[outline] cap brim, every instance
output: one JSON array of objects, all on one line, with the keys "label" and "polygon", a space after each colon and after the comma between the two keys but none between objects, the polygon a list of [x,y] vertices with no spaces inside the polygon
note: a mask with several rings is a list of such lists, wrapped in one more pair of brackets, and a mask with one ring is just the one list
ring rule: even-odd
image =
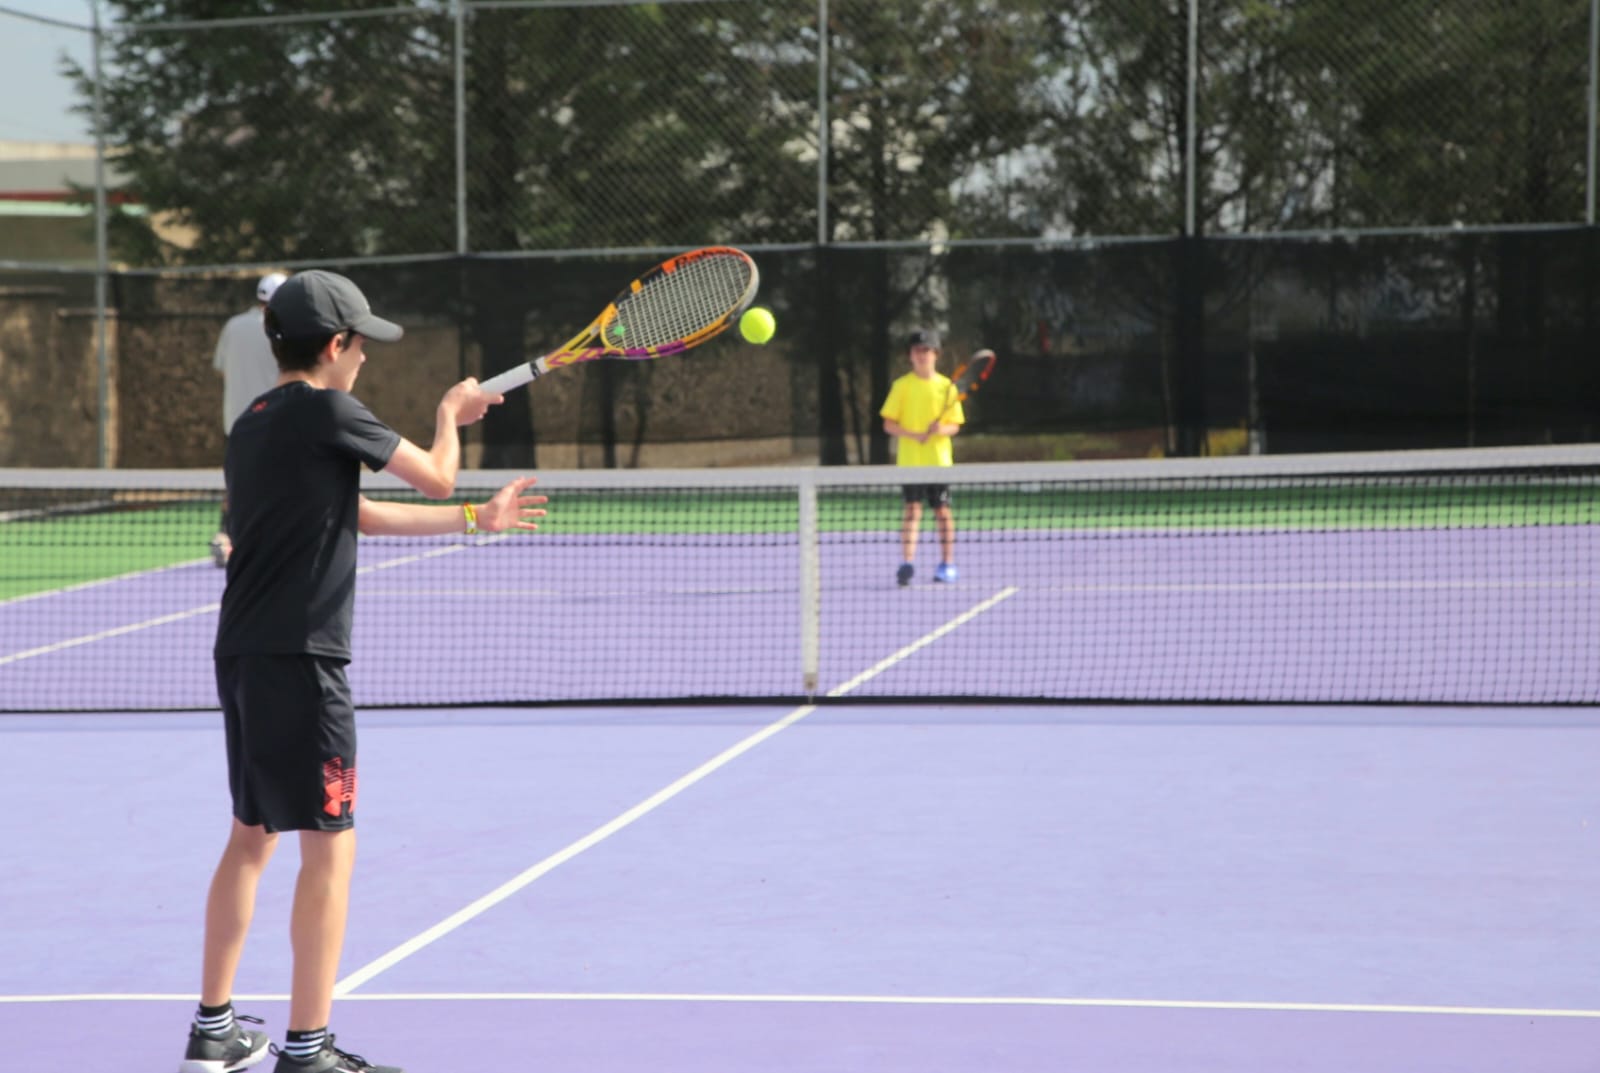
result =
[{"label": "cap brim", "polygon": [[401,326],[371,314],[369,314],[358,322],[351,325],[351,329],[366,338],[382,342],[397,342],[403,337],[404,331]]}]

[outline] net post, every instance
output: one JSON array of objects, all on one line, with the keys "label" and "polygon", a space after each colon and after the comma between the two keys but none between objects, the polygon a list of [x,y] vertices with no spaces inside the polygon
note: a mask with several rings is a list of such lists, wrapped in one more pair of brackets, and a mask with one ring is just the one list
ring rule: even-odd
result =
[{"label": "net post", "polygon": [[802,470],[797,488],[798,506],[799,596],[802,685],[808,701],[815,697],[819,675],[820,627],[820,557],[816,478],[815,469]]}]

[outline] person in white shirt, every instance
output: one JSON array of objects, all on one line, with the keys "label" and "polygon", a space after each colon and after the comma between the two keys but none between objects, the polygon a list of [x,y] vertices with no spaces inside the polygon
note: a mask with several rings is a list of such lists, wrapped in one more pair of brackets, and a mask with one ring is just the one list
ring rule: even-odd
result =
[{"label": "person in white shirt", "polygon": [[[256,288],[257,303],[254,308],[231,317],[224,326],[217,342],[213,362],[214,367],[224,378],[222,413],[225,442],[237,417],[259,396],[274,386],[278,377],[278,368],[264,329],[263,314],[268,301],[287,277],[282,272],[273,272],[261,277]],[[213,561],[218,568],[225,566],[233,548],[228,523],[228,503],[224,497],[218,531],[210,545]]]}]

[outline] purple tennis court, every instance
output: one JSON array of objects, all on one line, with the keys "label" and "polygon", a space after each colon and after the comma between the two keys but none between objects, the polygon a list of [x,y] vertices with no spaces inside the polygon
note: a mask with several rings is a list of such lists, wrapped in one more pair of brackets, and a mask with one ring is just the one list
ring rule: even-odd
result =
[{"label": "purple tennis court", "polygon": [[[962,693],[1094,699],[1327,701],[1372,699],[1572,702],[1600,696],[1600,618],[1592,614],[1599,527],[1546,530],[1199,537],[1123,536],[1114,541],[1064,534],[1035,534],[1030,544],[979,535],[964,542],[967,569],[958,583],[897,592],[884,564],[895,562],[881,535],[830,540],[821,547],[821,692],[837,688],[861,672],[865,653],[892,653],[988,599],[1006,604],[964,626],[960,643],[900,662],[851,692],[896,696]],[[366,551],[355,640],[366,656],[351,666],[358,693],[378,703],[437,703],[690,695],[784,697],[800,688],[797,556],[792,542],[676,543],[642,556],[622,553],[598,570],[594,543],[553,537],[531,550],[445,544],[430,557],[390,545]],[[163,708],[205,708],[215,703],[209,650],[222,578],[208,563],[193,563],[103,586],[0,606],[0,625],[35,642],[36,653],[5,671],[18,689],[47,689],[76,698],[65,706],[115,707],[117,697],[163,697]],[[431,620],[414,609],[441,598],[471,608],[493,628],[453,638],[430,638]],[[596,652],[624,654],[595,672]],[[544,623],[560,624],[530,646],[529,635]],[[738,658],[708,661],[705,652],[739,652]],[[429,658],[441,646],[457,658]]]},{"label": "purple tennis court", "polygon": [[[420,1073],[456,1068],[463,1041],[513,1068],[585,1070],[1061,1070],[1553,1071],[1592,1068],[1600,1055],[1599,795],[1592,772],[1600,734],[1586,713],[1439,709],[925,707],[559,709],[365,713],[360,804],[362,849],[334,1029],[351,1048]],[[0,791],[10,864],[0,900],[8,925],[0,961],[0,1025],[18,1069],[82,1069],[116,1039],[122,1069],[165,1069],[176,1060],[194,1000],[201,905],[228,812],[213,716],[12,716],[0,721]],[[264,884],[236,1001],[281,1034],[289,967],[286,922],[297,852],[287,839]]]},{"label": "purple tennis court", "polygon": [[[895,585],[899,473],[706,473],[702,487],[579,473],[552,477],[552,524],[531,540],[364,541],[351,678],[362,714],[359,871],[333,1026],[344,1048],[421,1073],[458,1069],[463,1050],[521,1070],[979,1071],[1552,1073],[1600,1068],[1600,786],[1596,783],[1600,456],[1555,449],[1464,454],[1351,476],[1347,458],[957,469],[961,572],[956,582]],[[23,473],[0,537],[0,807],[9,867],[0,895],[0,1023],[19,1068],[79,1070],[117,1041],[120,1069],[171,1069],[197,998],[201,907],[230,813],[209,651],[223,575],[198,555],[215,521],[215,491],[189,475],[154,493],[119,485],[40,492]],[[298,849],[286,838],[263,889],[235,1000],[282,1040],[290,968],[287,920]]]}]

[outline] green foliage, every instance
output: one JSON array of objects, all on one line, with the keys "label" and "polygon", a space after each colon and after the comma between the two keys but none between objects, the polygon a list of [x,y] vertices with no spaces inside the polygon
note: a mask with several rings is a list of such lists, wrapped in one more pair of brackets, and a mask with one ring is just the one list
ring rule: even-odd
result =
[{"label": "green foliage", "polygon": [[841,0],[830,7],[829,132],[829,236],[841,240],[898,240],[935,237],[1003,237],[1040,232],[1038,216],[1023,197],[1052,103],[1050,86],[1055,74],[1039,44],[1048,31],[1053,5],[1042,0],[946,0]]},{"label": "green foliage", "polygon": [[[467,8],[465,76],[468,247],[475,250],[672,246],[721,241],[792,243],[816,239],[819,153],[826,151],[827,238],[837,241],[1176,233],[1182,229],[1187,162],[1188,4],[1170,0],[834,0],[828,5],[827,146],[819,145],[817,5],[811,0],[703,0],[691,3]],[[1576,220],[1582,214],[1588,7],[1584,0],[1532,0],[1512,7],[1486,0],[1201,0],[1195,153],[1203,232]],[[139,261],[262,262],[456,250],[455,29],[449,5],[419,0],[397,15],[394,1],[106,0],[105,119],[116,161],[176,246],[126,216],[113,227],[118,254]],[[204,30],[151,29],[178,20],[213,20]],[[300,15],[289,23],[239,25],[241,18]],[[306,18],[308,5],[341,17]]]},{"label": "green foliage", "polygon": [[[1588,5],[1584,0],[1539,0],[1517,5],[1474,0],[1202,0],[1200,7],[1196,144],[1199,230],[1221,232],[1567,221],[1582,219]],[[1182,230],[1187,140],[1187,4],[1175,0],[1073,1],[1058,6],[1049,62],[1064,106],[1051,110],[1045,144],[1052,164],[1035,189],[1044,216],[1061,220],[1072,233],[1112,235],[1172,234]]]},{"label": "green foliage", "polygon": [[[236,26],[224,21],[202,30],[138,30],[149,23],[273,14],[305,6],[268,2],[218,4],[204,0],[109,0],[107,15],[119,32],[107,36],[103,90],[108,146],[152,216],[180,239],[159,249],[163,261],[201,263],[325,258],[395,250],[430,252],[450,249],[452,172],[446,22],[436,14],[297,22],[267,26]],[[339,6],[348,13],[385,5],[368,0]],[[90,91],[85,71],[75,72],[85,97]],[[146,254],[149,250],[121,245],[118,254]]]}]

